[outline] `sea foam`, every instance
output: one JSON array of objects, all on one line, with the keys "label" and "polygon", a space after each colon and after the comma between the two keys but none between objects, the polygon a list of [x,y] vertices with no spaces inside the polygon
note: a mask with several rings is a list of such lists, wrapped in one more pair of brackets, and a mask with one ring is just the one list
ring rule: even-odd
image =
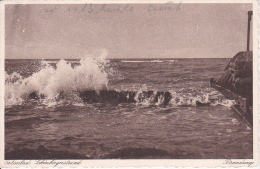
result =
[{"label": "sea foam", "polygon": [[43,62],[44,66],[40,71],[36,72],[29,77],[25,78],[20,75],[19,73],[15,72],[9,75],[5,72],[5,106],[16,105],[21,105],[25,100],[27,96],[33,92],[35,92],[39,95],[44,95],[48,99],[55,99],[61,93],[69,95],[76,91],[93,90],[97,91],[107,89],[108,81],[108,73],[106,72],[107,68],[108,70],[109,60],[106,60],[106,53],[104,53],[98,57],[89,56],[89,55],[79,61],[79,64],[73,67],[70,62],[63,60],[57,61],[56,68],[45,62]]}]

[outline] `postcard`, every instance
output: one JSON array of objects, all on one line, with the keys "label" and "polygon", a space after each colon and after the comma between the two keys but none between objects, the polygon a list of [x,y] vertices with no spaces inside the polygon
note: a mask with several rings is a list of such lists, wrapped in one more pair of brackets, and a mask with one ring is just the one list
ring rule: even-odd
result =
[{"label": "postcard", "polygon": [[44,167],[52,168],[61,167],[224,167],[259,167],[258,129],[259,125],[258,90],[259,71],[258,58],[258,0],[206,1],[187,1],[183,0],[163,1],[137,1],[133,0],[107,1],[66,1],[4,0],[0,2],[1,42],[0,100],[1,118],[0,128],[1,134],[0,167],[8,168],[23,167],[21,168]]}]

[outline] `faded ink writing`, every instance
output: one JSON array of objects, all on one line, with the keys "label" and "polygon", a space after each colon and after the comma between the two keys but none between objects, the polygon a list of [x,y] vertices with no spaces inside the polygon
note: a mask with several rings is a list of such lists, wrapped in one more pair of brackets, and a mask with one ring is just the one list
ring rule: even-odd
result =
[{"label": "faded ink writing", "polygon": [[[119,4],[115,6],[112,6],[108,4],[104,4],[100,6],[98,6],[91,4],[83,4],[85,5],[77,6],[71,6],[65,9],[66,10],[59,8],[55,7],[47,8],[46,7],[40,10],[41,13],[55,13],[56,11],[60,11],[64,13],[87,13],[91,14],[106,13],[115,13],[132,12],[135,10],[134,6],[130,4]],[[167,2],[169,3],[161,4],[152,4],[148,5],[146,11],[150,12],[173,11],[179,11],[181,7],[181,3],[176,4],[171,2]]]},{"label": "faded ink writing", "polygon": [[225,161],[223,164],[238,165],[247,165],[249,167],[253,164],[255,163],[253,162],[246,161],[246,159],[245,159],[241,161],[233,161],[230,159],[228,159],[226,160]]}]

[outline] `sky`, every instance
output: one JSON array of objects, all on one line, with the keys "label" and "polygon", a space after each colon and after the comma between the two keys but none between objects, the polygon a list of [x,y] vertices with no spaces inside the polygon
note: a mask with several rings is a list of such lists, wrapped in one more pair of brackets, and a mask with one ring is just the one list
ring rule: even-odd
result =
[{"label": "sky", "polygon": [[[248,18],[247,11],[252,10],[252,4],[196,4],[174,3],[165,3],[161,4],[79,4],[75,5],[71,4],[59,4],[45,5],[41,4],[13,5],[5,5],[5,59],[78,59],[90,53],[98,53],[104,50],[108,52],[108,58],[218,58],[230,58],[240,51],[246,51],[247,31],[247,24]],[[249,48],[252,50],[252,40]]]}]

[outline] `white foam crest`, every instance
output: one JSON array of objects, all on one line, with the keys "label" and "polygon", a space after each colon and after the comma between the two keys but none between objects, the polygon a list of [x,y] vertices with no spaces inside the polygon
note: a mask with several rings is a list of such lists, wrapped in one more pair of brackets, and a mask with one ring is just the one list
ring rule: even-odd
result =
[{"label": "white foam crest", "polygon": [[125,63],[129,62],[131,63],[135,63],[148,62],[146,61],[141,61],[131,60],[133,61],[129,60],[123,60],[120,62],[127,62]]},{"label": "white foam crest", "polygon": [[216,106],[220,105],[228,107],[230,107],[235,104],[236,104],[235,100],[226,99],[220,92],[216,91],[212,91],[208,94],[209,96],[209,98],[207,99],[211,100],[211,104],[209,105],[214,106]]},{"label": "white foam crest", "polygon": [[156,105],[160,105],[163,104],[164,100],[164,98],[161,94],[158,98],[158,100],[156,104]]},{"label": "white foam crest", "polygon": [[143,102],[144,99],[147,99],[145,98],[143,98],[142,92],[147,90],[147,86],[145,85],[143,85],[143,86],[139,88],[134,98],[135,101],[137,101],[135,102],[139,104]]},{"label": "white foam crest", "polygon": [[151,63],[155,62],[156,63],[160,63],[164,61],[162,60],[123,60],[120,62],[124,62],[135,63],[147,63],[151,62]]},{"label": "white foam crest", "polygon": [[49,107],[55,107],[61,105],[66,105],[83,106],[84,104],[84,103],[78,95],[78,93],[73,91],[69,91],[67,92],[63,92],[51,98],[52,97],[43,98],[45,99],[41,99],[37,102],[41,105],[43,105]]},{"label": "white foam crest", "polygon": [[[44,66],[51,65],[52,64],[56,64],[61,60],[41,60],[41,65]],[[67,63],[78,64],[79,64],[79,61],[71,60],[66,60]]]},{"label": "white foam crest", "polygon": [[45,101],[49,100],[50,103],[55,97],[61,93],[65,95],[70,95],[75,91],[94,90],[98,91],[107,88],[108,82],[107,74],[106,69],[107,69],[106,64],[110,62],[106,60],[106,53],[104,53],[98,57],[87,56],[80,60],[80,64],[74,67],[71,66],[71,63],[61,60],[56,64],[56,69],[48,64],[43,68],[39,71],[35,73],[31,76],[27,78],[22,78],[18,73],[14,72],[14,73],[8,76],[6,72],[5,88],[6,86],[5,103],[7,105],[13,105],[22,104],[25,96],[33,92],[37,92],[38,94],[42,94],[47,97]]},{"label": "white foam crest", "polygon": [[166,60],[164,61],[171,62],[176,62],[176,60]]},{"label": "white foam crest", "polygon": [[27,92],[23,90],[20,90],[20,87],[23,81],[23,79],[22,77],[19,73],[15,72],[11,73],[13,74],[8,75],[6,71],[5,74],[5,106],[8,107],[12,105],[21,105],[24,100],[21,96],[25,93]]},{"label": "white foam crest", "polygon": [[56,64],[60,61],[55,61],[45,60],[41,60],[41,64],[45,66],[49,64]]},{"label": "white foam crest", "polygon": [[164,61],[161,60],[153,60],[149,62],[153,62],[160,63]]},{"label": "white foam crest", "polygon": [[228,107],[232,107],[231,106],[236,104],[235,100],[223,99],[225,100],[220,100],[215,103],[215,104],[224,106]]},{"label": "white foam crest", "polygon": [[201,95],[197,95],[196,97],[189,96],[185,96],[185,95],[181,93],[182,94],[179,94],[173,91],[168,91],[171,93],[172,97],[169,104],[173,105],[174,106],[197,106],[197,103],[206,104],[210,103],[208,94],[206,93],[200,96]]},{"label": "white foam crest", "polygon": [[173,105],[174,106],[197,106],[198,104],[202,104],[206,105],[215,106],[220,105],[230,107],[236,103],[235,100],[230,100],[225,98],[220,92],[204,89],[204,91],[202,92],[197,92],[195,96],[193,95],[192,94],[192,93],[195,94],[195,92],[189,93],[183,92],[183,91],[187,89],[182,89],[178,91],[182,91],[179,93],[174,92],[176,91],[168,91],[171,93],[172,97],[169,104]]},{"label": "white foam crest", "polygon": [[[209,99],[209,93],[199,93],[195,96],[189,93],[176,93],[176,92],[172,90],[168,91],[171,93],[171,98],[168,104],[175,107],[182,106],[197,106],[198,104],[203,105],[208,105],[212,103],[212,100]],[[136,101],[136,104],[141,105],[148,106],[152,104],[159,105],[161,105],[165,103],[165,97],[166,96],[162,95],[157,96],[157,92],[156,90],[151,94],[147,94],[148,90],[147,86],[145,85],[141,86],[136,93],[134,100]],[[155,104],[154,100],[155,102],[155,97],[157,97],[157,100]]]},{"label": "white foam crest", "polygon": [[[148,86],[144,84],[140,87],[139,87],[137,92],[134,98],[134,101],[135,99],[137,105],[148,106],[149,106],[154,103],[155,97],[157,94],[157,90],[154,90],[153,93],[148,96],[147,93],[149,91]],[[159,98],[158,97],[158,102],[154,104],[158,105],[159,105],[163,102],[160,102]],[[160,103],[158,103],[159,101]]]}]

